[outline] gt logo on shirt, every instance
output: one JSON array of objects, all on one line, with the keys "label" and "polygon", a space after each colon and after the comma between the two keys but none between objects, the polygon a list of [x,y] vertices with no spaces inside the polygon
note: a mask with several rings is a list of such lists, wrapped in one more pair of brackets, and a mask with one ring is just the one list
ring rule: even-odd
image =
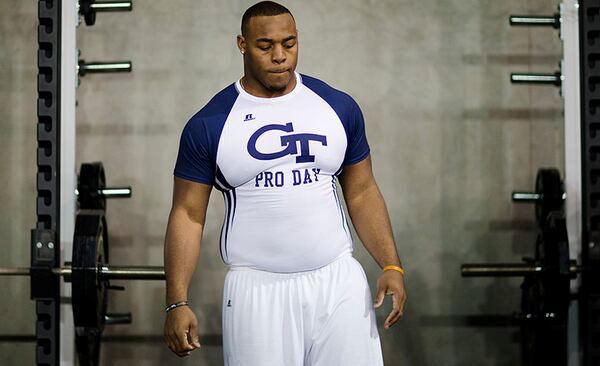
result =
[{"label": "gt logo on shirt", "polygon": [[251,156],[259,160],[271,160],[290,155],[298,155],[297,142],[300,142],[300,155],[296,157],[296,163],[315,162],[315,156],[310,154],[309,141],[315,141],[320,142],[323,146],[327,146],[327,136],[307,133],[300,133],[288,135],[284,135],[280,137],[282,147],[285,147],[281,151],[266,153],[258,151],[256,145],[258,138],[263,134],[269,131],[277,130],[289,133],[294,131],[291,122],[284,125],[274,124],[266,125],[258,129],[250,138],[247,145],[247,149]]}]

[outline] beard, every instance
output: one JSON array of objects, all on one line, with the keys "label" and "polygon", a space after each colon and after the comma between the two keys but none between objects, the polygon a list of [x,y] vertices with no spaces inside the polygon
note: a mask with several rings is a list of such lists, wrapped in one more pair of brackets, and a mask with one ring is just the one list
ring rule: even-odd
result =
[{"label": "beard", "polygon": [[267,87],[268,90],[272,92],[276,92],[277,93],[282,92],[286,89],[287,85],[281,87],[277,86],[276,86],[271,85]]},{"label": "beard", "polygon": [[284,92],[285,90],[289,85],[292,80],[292,78],[290,74],[285,80],[277,79],[273,80],[272,79],[270,83],[269,80],[264,80],[264,82],[262,83],[265,88],[271,92],[275,92],[277,93]]}]

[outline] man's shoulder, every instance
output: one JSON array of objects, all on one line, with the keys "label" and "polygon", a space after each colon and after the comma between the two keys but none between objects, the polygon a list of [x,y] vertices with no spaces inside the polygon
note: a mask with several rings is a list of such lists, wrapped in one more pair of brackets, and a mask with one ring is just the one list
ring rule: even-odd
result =
[{"label": "man's shoulder", "polygon": [[192,116],[191,120],[208,122],[206,121],[225,119],[230,112],[238,96],[238,92],[234,83],[232,83],[213,96],[210,101],[193,116]]},{"label": "man's shoulder", "polygon": [[357,104],[353,97],[347,93],[333,87],[327,83],[317,78],[303,74],[301,74],[302,82],[305,86],[317,94],[335,109],[340,108],[351,108],[358,105]]}]

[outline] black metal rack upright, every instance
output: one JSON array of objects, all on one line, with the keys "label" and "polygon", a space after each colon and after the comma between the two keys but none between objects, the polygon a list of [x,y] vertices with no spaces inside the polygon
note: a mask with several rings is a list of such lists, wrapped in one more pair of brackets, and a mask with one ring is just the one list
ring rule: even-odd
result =
[{"label": "black metal rack upright", "polygon": [[58,366],[60,362],[60,286],[59,277],[52,272],[52,268],[60,266],[60,122],[61,13],[61,0],[38,0],[38,73],[37,88],[38,92],[37,109],[37,201],[36,205],[37,217],[36,228],[32,230],[31,243],[31,298],[36,301],[36,365]]},{"label": "black metal rack upright", "polygon": [[600,264],[600,0],[580,0],[579,5],[581,94],[582,168],[582,244],[582,265],[588,270],[583,272],[580,293],[581,305],[581,336],[585,366],[600,365],[600,281],[596,278]]}]

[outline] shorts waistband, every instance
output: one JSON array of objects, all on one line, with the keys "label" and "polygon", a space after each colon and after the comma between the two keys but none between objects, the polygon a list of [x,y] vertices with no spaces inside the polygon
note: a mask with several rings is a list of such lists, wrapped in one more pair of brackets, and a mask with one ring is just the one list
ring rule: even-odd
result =
[{"label": "shorts waistband", "polygon": [[310,274],[318,272],[326,269],[337,263],[345,260],[349,258],[353,258],[352,252],[345,252],[340,255],[328,263],[323,266],[313,269],[304,271],[294,272],[274,272],[261,269],[257,269],[249,266],[229,266],[229,272],[242,272],[242,271],[254,273],[258,275],[270,276],[282,278],[283,277],[290,277],[301,276]]}]

